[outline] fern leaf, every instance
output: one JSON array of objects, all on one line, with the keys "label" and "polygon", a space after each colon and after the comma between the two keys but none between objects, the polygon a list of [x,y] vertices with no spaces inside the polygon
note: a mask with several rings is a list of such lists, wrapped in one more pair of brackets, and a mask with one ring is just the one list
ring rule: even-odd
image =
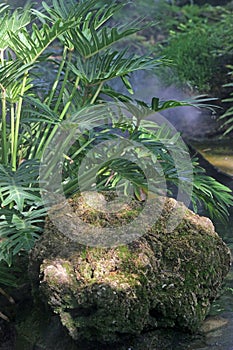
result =
[{"label": "fern leaf", "polygon": [[29,33],[24,27],[19,33],[15,33],[11,31],[9,33],[10,42],[9,45],[19,59],[20,58],[24,63],[28,64],[36,62],[48,46],[74,24],[74,21],[67,21],[58,20],[49,28],[48,24],[44,24],[40,29],[35,23],[32,27],[32,33]]},{"label": "fern leaf", "polygon": [[12,13],[9,9],[8,5],[4,6],[3,3],[0,9],[0,16],[4,15],[0,20],[0,50],[5,50],[8,46],[9,48],[9,31],[16,33],[17,32],[28,24],[29,24],[30,20],[30,15],[28,10],[27,9],[21,10],[16,10]]}]

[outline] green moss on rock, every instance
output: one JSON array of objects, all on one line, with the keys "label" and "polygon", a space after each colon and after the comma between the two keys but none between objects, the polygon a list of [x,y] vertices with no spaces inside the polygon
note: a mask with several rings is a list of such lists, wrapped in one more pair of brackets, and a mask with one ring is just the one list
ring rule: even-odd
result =
[{"label": "green moss on rock", "polygon": [[[68,238],[54,226],[52,222],[48,219],[46,224],[45,233],[34,249],[31,256],[31,276],[35,289],[40,278],[39,290],[44,301],[50,305],[53,311],[59,315],[62,323],[67,329],[72,338],[77,340],[84,339],[105,342],[111,342],[118,341],[125,334],[134,335],[139,334],[144,330],[156,329],[158,327],[176,327],[193,332],[199,328],[209,309],[211,303],[217,296],[223,280],[229,269],[230,263],[230,254],[228,248],[216,233],[210,220],[195,214],[172,199],[167,199],[160,218],[143,236],[128,244],[112,248],[91,248],[77,243]],[[170,233],[165,230],[167,218],[175,203],[179,210],[185,213],[183,218],[179,225]],[[91,220],[98,215],[98,210],[88,218],[90,208],[86,209],[77,195],[72,201],[72,206],[76,215],[87,215],[86,221]],[[101,212],[101,220],[105,221],[104,225],[111,225],[111,217]],[[124,222],[126,214],[113,214],[112,223],[116,224],[116,216]],[[138,213],[142,206],[132,203],[132,209]],[[130,204],[125,210],[131,211]],[[97,226],[101,221],[97,220]]]}]

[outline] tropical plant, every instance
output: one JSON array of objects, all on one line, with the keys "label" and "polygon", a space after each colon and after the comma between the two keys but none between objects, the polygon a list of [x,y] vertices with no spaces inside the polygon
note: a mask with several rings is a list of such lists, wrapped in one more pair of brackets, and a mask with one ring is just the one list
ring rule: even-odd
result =
[{"label": "tropical plant", "polygon": [[[132,150],[132,145],[124,150],[134,155],[136,160],[131,162],[120,159],[111,160],[112,154],[101,169],[97,169],[98,185],[100,190],[113,189],[125,178],[126,193],[128,181],[132,181],[136,197],[140,199],[143,190],[146,194],[147,186],[145,177],[137,164],[139,157],[141,164],[147,164],[148,158],[155,169],[163,169],[166,182],[179,185],[179,177],[183,179],[184,191],[190,184],[190,178],[187,174],[187,170],[181,168],[178,175],[172,155],[174,148],[181,150],[177,135],[172,135],[160,125],[144,120],[148,114],[183,105],[206,106],[206,100],[201,97],[191,101],[164,101],[154,98],[149,105],[139,101],[135,102],[130,97],[117,92],[111,87],[110,80],[117,78],[122,80],[129,93],[134,93],[128,76],[136,70],[145,69],[153,70],[164,62],[162,58],[153,58],[149,55],[139,56],[129,54],[126,49],[116,50],[115,43],[137,32],[141,27],[139,21],[119,26],[109,25],[109,19],[124,5],[115,3],[100,7],[97,0],[76,1],[54,0],[51,6],[43,2],[43,11],[33,10],[17,11],[11,12],[7,5],[1,5],[0,48],[1,127],[0,146],[1,155],[0,174],[0,198],[1,202],[0,217],[0,259],[10,265],[15,254],[29,251],[43,230],[43,219],[46,212],[40,196],[40,191],[46,191],[46,181],[61,171],[63,189],[66,195],[70,195],[79,190],[77,175],[81,162],[92,148],[104,140],[121,139],[126,132],[128,139],[144,146],[150,153]],[[222,188],[214,211],[222,216],[227,215],[227,206],[233,203],[227,189]],[[205,187],[196,185],[195,196],[201,200],[213,202],[212,191],[216,192],[216,188],[207,183]],[[51,161],[45,169],[41,166],[47,154]],[[56,145],[53,140],[59,141],[59,133],[64,131],[65,137]],[[106,103],[107,99],[115,103],[111,110]],[[84,176],[87,185],[89,167]],[[96,152],[95,157],[101,158],[101,152]],[[99,126],[100,115],[104,122]],[[121,106],[116,114],[115,106]],[[41,167],[43,176],[38,174]],[[126,117],[130,112],[132,119]]]},{"label": "tropical plant", "polygon": [[[222,128],[224,129],[224,135],[226,135],[233,131],[233,106],[230,106],[225,112],[224,114],[220,116],[219,120],[224,120],[224,122],[221,127]],[[233,101],[233,92],[231,92],[229,97],[225,99],[222,100],[222,102],[230,103],[230,105]],[[228,66],[228,68],[232,70],[232,71],[229,72],[229,74],[232,78],[233,75],[233,66]],[[228,87],[233,88],[233,83],[231,82],[232,83],[225,84],[224,87]]]}]

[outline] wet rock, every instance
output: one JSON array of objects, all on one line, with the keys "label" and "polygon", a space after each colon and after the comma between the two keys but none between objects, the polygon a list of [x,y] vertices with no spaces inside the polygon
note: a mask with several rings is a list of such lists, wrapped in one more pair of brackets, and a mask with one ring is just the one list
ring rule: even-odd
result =
[{"label": "wet rock", "polygon": [[[67,218],[67,206],[61,205],[57,215],[57,221],[65,221],[62,233],[48,217],[44,234],[31,253],[30,274],[33,285],[34,292],[45,304],[49,304],[53,312],[59,316],[61,322],[67,329],[71,337],[77,341],[83,340],[107,343],[119,341],[125,338],[163,327],[172,327],[191,332],[197,331],[208,312],[211,303],[218,295],[222,282],[230,267],[230,253],[228,248],[217,234],[211,221],[207,218],[198,216],[173,199],[163,200],[158,196],[155,202],[164,207],[159,218],[142,236],[138,235],[134,241],[114,247],[106,248],[86,246],[77,242],[67,233],[69,222]],[[85,209],[82,197],[77,196],[68,202],[73,211],[73,215],[78,216],[96,226],[97,231],[104,227],[116,225],[116,216],[119,224],[133,218],[127,216],[127,212],[131,213],[141,209],[141,203],[135,210],[135,203],[128,204],[125,214],[117,212],[111,215],[89,207]],[[175,207],[177,212],[183,213],[183,218],[171,233],[166,230],[167,221]],[[81,229],[77,234],[82,235]]]}]

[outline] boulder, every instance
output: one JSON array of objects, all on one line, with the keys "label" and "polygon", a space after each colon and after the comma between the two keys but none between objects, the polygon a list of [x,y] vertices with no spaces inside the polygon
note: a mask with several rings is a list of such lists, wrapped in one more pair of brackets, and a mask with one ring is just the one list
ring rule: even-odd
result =
[{"label": "boulder", "polygon": [[[164,206],[158,219],[142,236],[138,235],[133,241],[113,247],[91,247],[79,243],[67,232],[69,224],[67,218],[74,215],[96,226],[97,231],[107,226],[112,226],[132,219],[131,215],[141,211],[142,204],[135,201],[129,203],[125,209],[111,214],[90,207],[86,208],[81,196],[78,195],[69,200],[69,206],[73,211],[67,213],[67,205],[61,205],[59,210],[55,210],[59,222],[66,223],[59,226],[51,218],[47,217],[44,233],[31,253],[29,271],[33,286],[34,295],[48,305],[59,317],[61,322],[74,340],[96,341],[106,343],[119,341],[126,336],[133,336],[143,332],[163,327],[173,327],[190,332],[196,332],[207,314],[212,301],[218,296],[223,280],[229,270],[231,259],[229,249],[215,231],[213,224],[208,218],[198,216],[183,205],[171,198],[162,199],[158,197],[156,201]],[[166,229],[166,220],[174,209],[184,214],[179,224],[170,233]],[[80,237],[83,232],[77,232]]]}]

